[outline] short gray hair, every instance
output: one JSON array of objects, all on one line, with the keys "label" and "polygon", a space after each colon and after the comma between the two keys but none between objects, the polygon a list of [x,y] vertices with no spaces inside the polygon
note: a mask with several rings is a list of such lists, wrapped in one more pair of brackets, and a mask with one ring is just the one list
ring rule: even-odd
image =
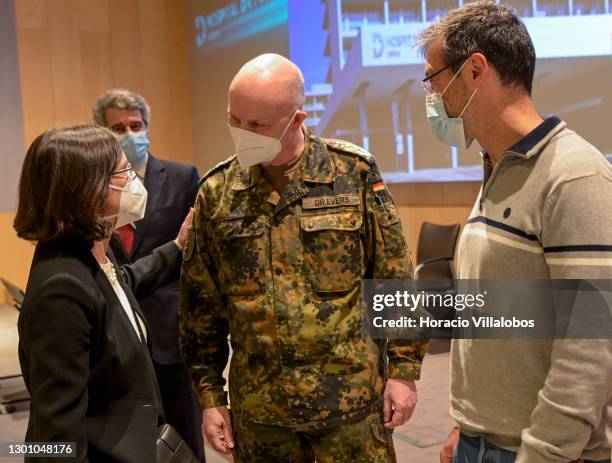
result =
[{"label": "short gray hair", "polygon": [[139,110],[146,126],[149,126],[151,112],[148,104],[142,96],[136,93],[126,89],[111,89],[104,93],[96,102],[93,108],[93,118],[96,124],[103,126],[107,125],[105,118],[105,113],[106,109],[113,107],[120,109],[135,110]]}]

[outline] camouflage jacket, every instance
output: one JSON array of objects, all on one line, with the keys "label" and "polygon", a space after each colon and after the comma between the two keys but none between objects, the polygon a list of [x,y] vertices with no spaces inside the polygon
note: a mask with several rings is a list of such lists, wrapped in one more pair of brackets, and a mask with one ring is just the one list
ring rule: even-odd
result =
[{"label": "camouflage jacket", "polygon": [[304,430],[324,429],[352,419],[359,419],[382,405],[385,367],[390,378],[418,379],[427,341],[391,340],[382,353],[379,343],[362,335],[363,308],[361,282],[364,278],[412,278],[412,266],[396,207],[384,184],[372,156],[357,146],[338,140],[323,140],[307,132],[305,152],[296,171],[281,195],[264,179],[259,166],[244,170],[234,156],[214,168],[203,177],[197,199],[192,233],[186,245],[181,280],[180,343],[203,408],[228,405],[222,374],[228,360],[228,333],[233,351],[229,377],[229,388],[233,414],[243,420]]}]

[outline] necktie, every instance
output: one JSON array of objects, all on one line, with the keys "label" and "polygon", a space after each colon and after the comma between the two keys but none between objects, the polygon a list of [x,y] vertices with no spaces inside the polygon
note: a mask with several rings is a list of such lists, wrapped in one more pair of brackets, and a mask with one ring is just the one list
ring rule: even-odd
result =
[{"label": "necktie", "polygon": [[117,233],[120,239],[127,254],[131,255],[133,247],[135,232],[134,228],[132,224],[128,224],[116,229],[116,233]]}]

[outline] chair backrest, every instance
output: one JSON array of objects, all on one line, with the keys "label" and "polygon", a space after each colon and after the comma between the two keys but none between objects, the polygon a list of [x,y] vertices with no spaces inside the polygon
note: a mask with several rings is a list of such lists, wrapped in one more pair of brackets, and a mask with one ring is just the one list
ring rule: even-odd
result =
[{"label": "chair backrest", "polygon": [[25,296],[24,292],[18,287],[4,278],[0,277],[0,280],[5,287],[12,298],[14,306],[19,310],[20,310]]},{"label": "chair backrest", "polygon": [[428,259],[443,257],[453,259],[455,252],[456,245],[460,229],[460,224],[444,225],[436,224],[428,222],[423,222],[420,231],[417,249],[417,265]]}]

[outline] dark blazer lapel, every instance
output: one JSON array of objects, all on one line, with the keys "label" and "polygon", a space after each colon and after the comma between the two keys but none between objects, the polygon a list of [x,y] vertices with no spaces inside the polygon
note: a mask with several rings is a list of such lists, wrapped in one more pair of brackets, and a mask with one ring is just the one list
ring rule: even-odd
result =
[{"label": "dark blazer lapel", "polygon": [[[117,279],[125,294],[131,307],[141,319],[146,329],[146,344],[151,352],[150,335],[150,330],[146,318],[130,288],[125,283],[123,279],[120,275],[120,269],[113,252],[109,248],[108,256],[115,268],[117,275]],[[126,320],[130,326],[130,328],[133,332],[133,327],[112,287],[105,276],[102,270],[102,276],[108,285],[114,297],[113,301],[117,303]],[[107,301],[109,300],[107,296]]]},{"label": "dark blazer lapel", "polygon": [[144,218],[136,223],[136,228],[133,246],[130,258],[133,258],[142,242],[148,228],[152,214],[156,210],[167,175],[166,170],[166,166],[161,162],[155,158],[149,153],[148,158],[144,181],[144,185],[148,193],[147,197],[147,201]]},{"label": "dark blazer lapel", "polygon": [[[109,280],[103,270],[90,252],[88,256],[84,255],[86,264],[93,270],[94,279],[103,295],[108,310],[113,310],[118,312],[120,317],[124,322],[134,336],[133,341],[141,345],[140,339],[135,330]],[[117,277],[120,284],[124,290],[130,304],[133,304],[133,298],[131,298],[131,291],[126,288],[119,273],[119,267],[111,250],[107,255],[114,266],[117,273]],[[147,326],[147,332],[150,330]],[[141,315],[144,321],[144,316]]]},{"label": "dark blazer lapel", "polygon": [[120,301],[107,277],[101,268],[95,273],[95,278],[101,291],[104,296],[108,310],[112,310],[118,312],[119,316],[128,327],[131,332],[136,336],[133,340],[139,341],[138,337],[126,313],[122,306]]},{"label": "dark blazer lapel", "polygon": [[140,307],[132,292],[125,284],[123,280],[119,277],[119,282],[124,291],[129,302],[131,306],[143,323],[146,331],[146,343],[150,353],[152,348],[151,341],[151,332],[145,316]]}]

